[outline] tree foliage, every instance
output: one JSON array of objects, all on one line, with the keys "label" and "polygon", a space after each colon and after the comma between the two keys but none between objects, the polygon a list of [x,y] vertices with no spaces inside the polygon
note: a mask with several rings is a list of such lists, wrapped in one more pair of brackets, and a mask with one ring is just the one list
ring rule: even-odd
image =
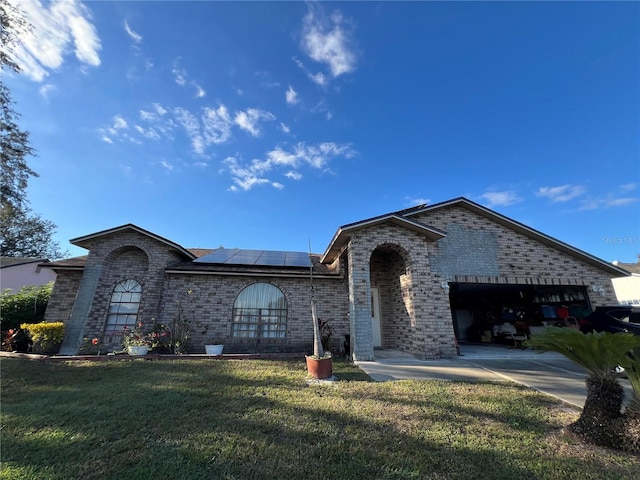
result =
[{"label": "tree foliage", "polygon": [[39,286],[25,286],[16,293],[8,288],[0,293],[0,321],[1,329],[5,331],[12,328],[17,329],[23,323],[37,323],[43,321],[47,305],[52,292],[53,282]]},{"label": "tree foliage", "polygon": [[[2,180],[0,184],[0,236],[2,256],[45,257],[51,259],[59,258],[63,255],[57,242],[52,240],[57,226],[52,222],[44,219],[31,211],[26,194],[29,178],[39,176],[27,163],[27,157],[36,155],[29,139],[29,133],[18,126],[19,115],[14,109],[10,91],[0,78],[0,163]],[[0,0],[0,39],[2,46],[0,50],[0,64],[2,71],[9,70],[16,74],[20,72],[20,67],[13,55],[15,47],[20,44],[20,36],[31,28],[16,8],[5,0]]]}]

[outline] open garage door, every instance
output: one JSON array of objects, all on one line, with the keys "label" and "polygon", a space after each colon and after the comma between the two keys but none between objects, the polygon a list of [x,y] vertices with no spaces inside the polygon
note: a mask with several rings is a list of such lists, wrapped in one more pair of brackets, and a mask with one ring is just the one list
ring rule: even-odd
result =
[{"label": "open garage door", "polygon": [[573,326],[577,328],[584,317],[592,311],[585,288],[578,286],[553,286],[451,283],[449,293],[455,333],[459,342],[500,343],[505,341],[503,333],[508,330],[529,334],[537,328],[552,325]]}]

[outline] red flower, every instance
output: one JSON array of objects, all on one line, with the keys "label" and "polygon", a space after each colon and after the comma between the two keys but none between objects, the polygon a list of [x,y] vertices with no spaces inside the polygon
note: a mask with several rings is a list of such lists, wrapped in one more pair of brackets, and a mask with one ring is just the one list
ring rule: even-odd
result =
[{"label": "red flower", "polygon": [[99,342],[98,338],[93,338],[91,342],[93,345],[97,345]]},{"label": "red flower", "polygon": [[8,332],[9,335],[13,335],[15,333],[14,329],[9,329]]}]

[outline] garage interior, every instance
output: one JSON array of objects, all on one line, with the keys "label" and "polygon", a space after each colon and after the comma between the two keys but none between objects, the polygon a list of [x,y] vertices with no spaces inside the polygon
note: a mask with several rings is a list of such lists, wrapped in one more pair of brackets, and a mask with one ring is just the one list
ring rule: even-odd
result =
[{"label": "garage interior", "polygon": [[514,345],[514,338],[523,340],[538,328],[549,326],[563,326],[579,328],[581,321],[592,311],[585,286],[552,286],[449,283],[449,294],[454,327],[457,340],[461,343],[479,343],[483,344],[498,343]]}]

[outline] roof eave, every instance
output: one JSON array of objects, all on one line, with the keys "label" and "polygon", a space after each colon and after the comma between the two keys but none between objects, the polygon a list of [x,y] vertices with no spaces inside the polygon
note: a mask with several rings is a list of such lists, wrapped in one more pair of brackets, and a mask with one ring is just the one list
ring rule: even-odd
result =
[{"label": "roof eave", "polygon": [[105,230],[88,235],[71,239],[70,243],[77,246],[90,250],[93,241],[98,238],[120,232],[126,230],[131,230],[154,239],[165,244],[178,253],[191,260],[198,258],[193,253],[176,243],[133,224],[124,225]]},{"label": "roof eave", "polygon": [[426,206],[420,210],[409,212],[404,216],[411,217],[426,212],[448,207],[457,204],[473,212],[485,217],[493,220],[500,224],[517,231],[546,245],[559,250],[572,256],[577,257],[590,264],[614,274],[630,275],[627,271],[608,262],[534,229],[463,197],[454,199],[436,204]]},{"label": "roof eave", "polygon": [[350,239],[353,232],[366,228],[386,223],[391,223],[424,235],[431,240],[437,240],[446,236],[446,233],[418,222],[403,217],[395,214],[384,215],[367,220],[346,225],[339,228],[320,261],[324,264],[333,262],[340,254]]}]

